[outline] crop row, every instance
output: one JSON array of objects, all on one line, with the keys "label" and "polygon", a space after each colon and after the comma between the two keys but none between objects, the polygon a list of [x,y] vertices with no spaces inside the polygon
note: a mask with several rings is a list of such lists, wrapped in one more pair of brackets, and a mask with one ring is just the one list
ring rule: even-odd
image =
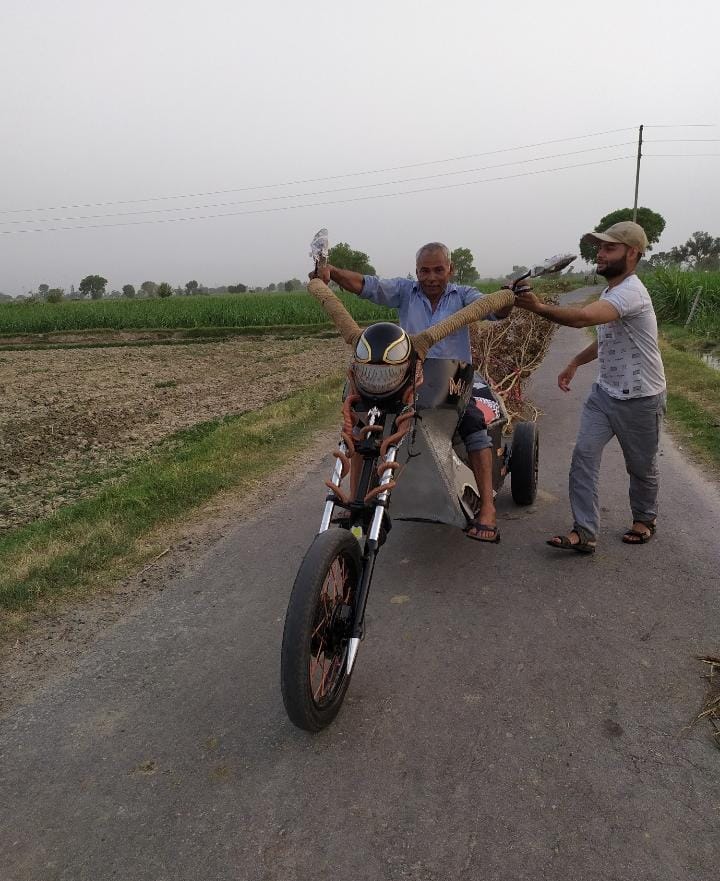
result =
[{"label": "crop row", "polygon": [[[263,327],[281,325],[309,325],[327,322],[327,317],[317,302],[307,293],[201,297],[176,297],[164,299],[73,301],[56,304],[35,304],[16,303],[0,304],[0,334],[18,334],[99,329],[164,329],[210,327]],[[351,314],[360,322],[394,317],[396,313],[350,295],[343,298]]]}]

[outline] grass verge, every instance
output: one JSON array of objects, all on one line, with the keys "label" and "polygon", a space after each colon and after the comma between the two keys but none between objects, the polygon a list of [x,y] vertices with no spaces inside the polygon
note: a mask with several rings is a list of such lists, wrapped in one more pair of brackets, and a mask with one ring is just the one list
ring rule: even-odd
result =
[{"label": "grass verge", "polygon": [[[119,559],[128,558],[141,563],[140,545],[152,530],[180,518],[222,490],[250,487],[257,479],[285,463],[316,430],[337,421],[342,378],[335,377],[252,413],[199,425],[175,435],[159,452],[144,459],[127,475],[92,498],[67,507],[49,517],[7,534],[0,539],[0,633],[20,624],[25,613],[48,599],[86,594],[109,577]],[[153,553],[146,548],[145,558]]]},{"label": "grass verge", "polygon": [[665,340],[661,340],[661,348],[668,386],[668,416],[670,428],[681,443],[689,448],[701,462],[710,468],[716,475],[720,475],[720,372],[704,364],[698,356],[676,348]]}]

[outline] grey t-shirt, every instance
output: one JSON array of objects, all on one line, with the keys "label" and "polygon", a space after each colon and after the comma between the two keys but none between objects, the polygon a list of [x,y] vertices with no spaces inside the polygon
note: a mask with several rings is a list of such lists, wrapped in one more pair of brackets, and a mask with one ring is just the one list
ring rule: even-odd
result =
[{"label": "grey t-shirt", "polygon": [[666,387],[664,370],[658,345],[657,321],[651,299],[645,287],[638,277],[633,274],[614,287],[605,289],[601,295],[601,299],[608,301],[616,308],[620,316],[619,320],[599,325],[597,329],[599,368],[598,385],[611,396],[620,399],[643,397],[663,393]]}]

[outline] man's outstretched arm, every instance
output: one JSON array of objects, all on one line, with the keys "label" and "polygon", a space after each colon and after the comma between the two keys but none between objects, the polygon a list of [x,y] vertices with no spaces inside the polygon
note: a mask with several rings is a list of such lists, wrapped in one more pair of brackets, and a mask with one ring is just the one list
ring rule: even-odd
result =
[{"label": "man's outstretched arm", "polygon": [[598,300],[586,305],[558,306],[541,301],[534,293],[523,293],[515,297],[515,305],[539,315],[544,318],[560,325],[579,328],[608,323],[619,319],[620,315],[615,306],[604,300]]},{"label": "man's outstretched arm", "polygon": [[[326,284],[332,281],[336,283],[342,288],[347,291],[357,295],[362,293],[364,282],[364,276],[357,272],[350,270],[342,269],[326,264],[317,274]],[[311,278],[316,274],[312,273]]]}]

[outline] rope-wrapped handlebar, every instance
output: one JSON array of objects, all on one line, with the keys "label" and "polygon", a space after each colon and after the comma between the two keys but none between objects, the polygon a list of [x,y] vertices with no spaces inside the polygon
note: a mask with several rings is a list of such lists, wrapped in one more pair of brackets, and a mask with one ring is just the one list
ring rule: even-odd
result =
[{"label": "rope-wrapped handlebar", "polygon": [[510,305],[514,302],[514,293],[509,290],[500,290],[475,301],[457,312],[423,331],[410,337],[414,348],[421,360],[425,358],[430,348],[441,340],[460,329],[471,324],[484,319],[489,315]]},{"label": "rope-wrapped handlebar", "polygon": [[308,284],[308,291],[320,304],[329,316],[347,344],[354,347],[361,334],[361,329],[340,300],[321,279],[314,278]]},{"label": "rope-wrapped handlebar", "polygon": [[[482,320],[492,313],[511,305],[514,301],[514,294],[509,290],[500,290],[477,300],[440,322],[417,334],[411,335],[413,346],[421,361],[425,358],[430,348],[447,336],[468,325]],[[346,343],[354,347],[361,334],[361,329],[340,300],[321,279],[314,278],[308,284],[308,291],[318,301],[329,316]]]}]

